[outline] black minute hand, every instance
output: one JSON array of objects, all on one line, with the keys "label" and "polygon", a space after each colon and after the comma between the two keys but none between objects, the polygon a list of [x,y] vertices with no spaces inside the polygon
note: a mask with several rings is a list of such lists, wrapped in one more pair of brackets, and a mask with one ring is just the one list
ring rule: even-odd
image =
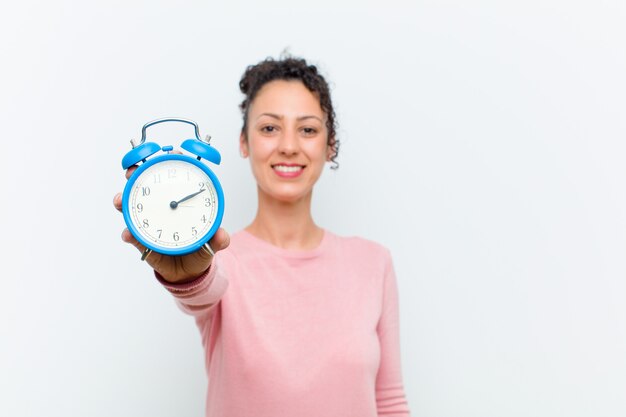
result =
[{"label": "black minute hand", "polygon": [[179,203],[183,202],[190,199],[206,190],[207,189],[201,189],[200,191],[193,193],[183,198],[178,201],[172,201],[170,202],[170,206],[172,209],[176,209]]}]

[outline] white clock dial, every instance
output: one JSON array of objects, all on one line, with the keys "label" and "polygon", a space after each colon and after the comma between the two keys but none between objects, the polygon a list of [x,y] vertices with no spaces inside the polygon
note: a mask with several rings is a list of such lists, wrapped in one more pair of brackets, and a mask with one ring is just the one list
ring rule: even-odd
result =
[{"label": "white clock dial", "polygon": [[209,232],[217,216],[219,203],[216,190],[209,176],[201,169],[195,165],[181,160],[168,160],[149,166],[135,181],[129,195],[127,208],[132,222],[142,238],[156,246],[168,249],[177,249],[186,247],[194,244]]}]

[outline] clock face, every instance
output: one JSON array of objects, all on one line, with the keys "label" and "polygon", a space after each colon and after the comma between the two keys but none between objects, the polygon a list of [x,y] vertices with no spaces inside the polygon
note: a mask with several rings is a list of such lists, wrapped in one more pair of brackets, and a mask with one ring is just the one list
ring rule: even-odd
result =
[{"label": "clock face", "polygon": [[158,252],[180,254],[192,247],[196,249],[208,239],[204,239],[212,229],[220,211],[218,192],[210,176],[195,163],[188,162],[179,156],[175,158],[151,164],[141,171],[129,188],[125,204],[127,224],[130,220],[129,230],[145,245]]}]

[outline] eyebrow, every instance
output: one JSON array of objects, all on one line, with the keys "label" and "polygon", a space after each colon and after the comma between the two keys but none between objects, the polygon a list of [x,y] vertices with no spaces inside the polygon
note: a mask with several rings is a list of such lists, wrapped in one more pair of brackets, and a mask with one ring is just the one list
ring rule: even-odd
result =
[{"label": "eyebrow", "polygon": [[[298,117],[297,117],[296,121],[300,121],[312,118],[317,120],[323,123],[322,119],[317,116],[313,115],[306,115]],[[272,113],[262,113],[257,119],[263,116],[268,116],[276,119],[281,120],[285,117]]]}]

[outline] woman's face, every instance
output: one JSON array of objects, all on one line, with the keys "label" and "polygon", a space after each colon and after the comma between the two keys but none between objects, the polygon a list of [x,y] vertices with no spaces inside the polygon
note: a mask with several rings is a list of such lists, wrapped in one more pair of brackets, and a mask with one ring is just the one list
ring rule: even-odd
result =
[{"label": "woman's face", "polygon": [[243,156],[249,156],[252,169],[260,192],[266,197],[284,202],[293,203],[309,196],[315,183],[319,177],[326,161],[330,159],[330,148],[327,143],[326,117],[320,106],[318,98],[299,81],[289,81],[277,80],[265,84],[259,91],[249,108],[247,124],[247,138],[242,134],[240,140],[240,149]]}]

